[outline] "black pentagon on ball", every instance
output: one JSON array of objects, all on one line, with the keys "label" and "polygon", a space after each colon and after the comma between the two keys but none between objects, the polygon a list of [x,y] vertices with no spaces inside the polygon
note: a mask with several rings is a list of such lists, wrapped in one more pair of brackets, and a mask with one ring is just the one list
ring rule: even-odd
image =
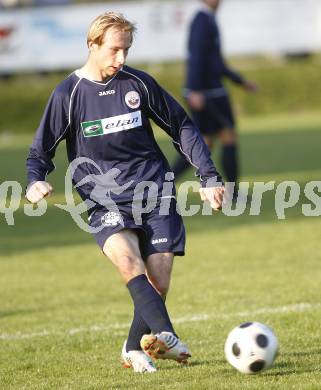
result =
[{"label": "black pentagon on ball", "polygon": [[239,357],[241,352],[239,345],[236,343],[235,342],[232,346],[232,352],[234,356]]},{"label": "black pentagon on ball", "polygon": [[244,322],[246,323],[241,323],[243,324],[239,325],[239,328],[246,328],[252,325],[254,323],[252,322]]},{"label": "black pentagon on ball", "polygon": [[252,362],[249,367],[250,371],[253,372],[258,372],[264,369],[265,365],[265,361],[263,360],[257,360],[253,362]]},{"label": "black pentagon on ball", "polygon": [[260,334],[256,336],[256,341],[259,347],[264,348],[266,348],[268,345],[269,341],[267,337],[263,334]]}]

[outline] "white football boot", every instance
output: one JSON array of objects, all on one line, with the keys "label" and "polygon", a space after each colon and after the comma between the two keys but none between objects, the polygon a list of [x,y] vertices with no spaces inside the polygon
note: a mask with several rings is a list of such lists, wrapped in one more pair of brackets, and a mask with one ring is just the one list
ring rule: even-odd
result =
[{"label": "white football boot", "polygon": [[155,372],[157,371],[155,366],[151,358],[145,354],[142,350],[128,351],[127,353],[126,349],[126,345],[127,341],[125,341],[122,349],[121,356],[121,360],[124,368],[133,368],[134,372],[143,373]]},{"label": "white football boot", "polygon": [[173,333],[164,331],[160,333],[153,335],[154,334],[144,335],[142,338],[140,344],[144,352],[154,359],[171,359],[176,361],[179,363],[187,363],[187,359],[192,356],[187,346],[183,343]]}]

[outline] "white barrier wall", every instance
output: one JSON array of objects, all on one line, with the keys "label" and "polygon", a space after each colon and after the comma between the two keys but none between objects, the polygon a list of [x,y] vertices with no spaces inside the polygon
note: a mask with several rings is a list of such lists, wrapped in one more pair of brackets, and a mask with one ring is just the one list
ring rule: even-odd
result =
[{"label": "white barrier wall", "polygon": [[[199,1],[166,1],[144,1],[81,5],[0,11],[0,72],[14,72],[22,70],[40,70],[74,68],[82,64],[87,57],[86,36],[88,25],[97,15],[108,10],[123,12],[130,20],[137,22],[138,32],[129,56],[129,62],[150,61],[161,61],[183,59],[186,53],[186,37],[188,25],[193,14],[199,5]],[[299,51],[319,51],[321,47],[321,0],[224,0],[218,14],[218,18],[223,34],[224,50],[227,54],[276,53]]]}]

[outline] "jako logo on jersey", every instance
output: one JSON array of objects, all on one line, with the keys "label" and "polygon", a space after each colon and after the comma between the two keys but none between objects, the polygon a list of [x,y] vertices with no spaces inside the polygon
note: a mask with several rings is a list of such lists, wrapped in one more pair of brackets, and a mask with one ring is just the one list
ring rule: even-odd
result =
[{"label": "jako logo on jersey", "polygon": [[113,133],[138,127],[142,125],[141,115],[141,111],[135,111],[127,114],[91,121],[81,123],[82,130],[85,137],[92,137],[107,134]]},{"label": "jako logo on jersey", "polygon": [[155,239],[150,242],[153,244],[165,243],[169,240],[166,238],[158,238],[160,239]]},{"label": "jako logo on jersey", "polygon": [[125,96],[125,101],[127,105],[128,106],[133,109],[138,108],[140,105],[140,98],[139,94],[135,91],[129,91]]},{"label": "jako logo on jersey", "polygon": [[115,94],[115,90],[109,90],[105,91],[101,91],[99,92],[99,96],[102,96],[111,95]]}]

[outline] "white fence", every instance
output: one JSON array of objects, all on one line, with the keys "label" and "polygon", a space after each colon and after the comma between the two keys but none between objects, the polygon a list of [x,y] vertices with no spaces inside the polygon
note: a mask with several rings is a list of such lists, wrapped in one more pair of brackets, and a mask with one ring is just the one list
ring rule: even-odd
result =
[{"label": "white fence", "polygon": [[[85,60],[87,55],[86,38],[87,29],[92,19],[101,13],[110,10],[122,12],[131,20],[137,22],[138,32],[129,56],[129,62],[150,61],[162,61],[184,59],[186,52],[186,37],[188,25],[193,14],[199,5],[199,1],[166,1],[143,1],[100,4],[66,6],[0,11],[0,72],[9,73],[25,70],[47,70],[79,67]],[[223,34],[224,51],[228,54],[279,53],[301,51],[319,51],[321,47],[321,0],[224,0],[218,14],[218,18]]]}]

